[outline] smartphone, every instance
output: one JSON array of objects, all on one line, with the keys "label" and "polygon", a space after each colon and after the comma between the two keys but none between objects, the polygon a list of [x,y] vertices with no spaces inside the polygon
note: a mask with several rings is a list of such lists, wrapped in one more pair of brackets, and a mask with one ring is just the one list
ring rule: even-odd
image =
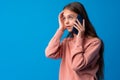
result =
[{"label": "smartphone", "polygon": [[[83,23],[83,19],[81,15],[78,15],[77,18],[81,24]],[[73,26],[73,28],[72,32],[76,34],[78,34],[78,30]]]}]

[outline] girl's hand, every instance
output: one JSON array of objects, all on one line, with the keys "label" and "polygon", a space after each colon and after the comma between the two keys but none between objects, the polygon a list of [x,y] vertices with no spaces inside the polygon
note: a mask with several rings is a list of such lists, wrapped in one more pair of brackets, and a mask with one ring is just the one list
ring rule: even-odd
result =
[{"label": "girl's hand", "polygon": [[78,19],[77,19],[74,24],[74,26],[78,31],[78,35],[76,36],[80,36],[82,39],[84,37],[85,27],[85,19],[83,19],[83,23],[81,24]]},{"label": "girl's hand", "polygon": [[63,31],[66,29],[64,23],[64,19],[63,12],[64,14],[63,10],[62,13],[61,11],[58,17],[59,21],[59,29]]}]

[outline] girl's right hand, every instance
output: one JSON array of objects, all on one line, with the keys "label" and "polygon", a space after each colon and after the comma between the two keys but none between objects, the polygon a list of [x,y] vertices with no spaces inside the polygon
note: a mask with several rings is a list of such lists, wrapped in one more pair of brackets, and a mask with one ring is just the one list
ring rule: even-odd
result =
[{"label": "girl's right hand", "polygon": [[59,17],[59,29],[63,31],[66,29],[64,23],[64,18],[63,13],[65,12],[62,12],[64,11],[60,12],[58,19]]}]

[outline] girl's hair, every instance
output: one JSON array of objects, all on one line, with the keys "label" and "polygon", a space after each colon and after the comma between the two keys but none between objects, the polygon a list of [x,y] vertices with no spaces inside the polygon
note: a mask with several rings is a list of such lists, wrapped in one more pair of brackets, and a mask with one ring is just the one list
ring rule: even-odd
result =
[{"label": "girl's hair", "polygon": [[[85,18],[85,33],[84,34],[87,38],[88,36],[95,37],[96,37],[100,39],[97,34],[94,28],[89,19],[86,11],[83,5],[79,2],[73,2],[69,4],[64,7],[63,10],[65,9],[69,9],[69,10],[74,12],[78,14],[79,15],[81,15],[84,20]],[[96,73],[98,80],[104,80],[104,61],[103,56],[104,48],[104,44],[102,40],[101,41],[102,45],[101,43],[100,53],[99,51],[100,56],[99,61],[98,59],[97,64],[99,64],[99,69],[97,73]],[[69,37],[74,33],[70,32],[67,37]]]}]

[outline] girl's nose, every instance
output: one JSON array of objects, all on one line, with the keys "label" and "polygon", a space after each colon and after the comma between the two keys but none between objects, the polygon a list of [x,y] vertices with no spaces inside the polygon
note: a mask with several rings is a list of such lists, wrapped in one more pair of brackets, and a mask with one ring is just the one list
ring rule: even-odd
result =
[{"label": "girl's nose", "polygon": [[69,20],[67,18],[65,21],[65,24],[69,24]]}]

